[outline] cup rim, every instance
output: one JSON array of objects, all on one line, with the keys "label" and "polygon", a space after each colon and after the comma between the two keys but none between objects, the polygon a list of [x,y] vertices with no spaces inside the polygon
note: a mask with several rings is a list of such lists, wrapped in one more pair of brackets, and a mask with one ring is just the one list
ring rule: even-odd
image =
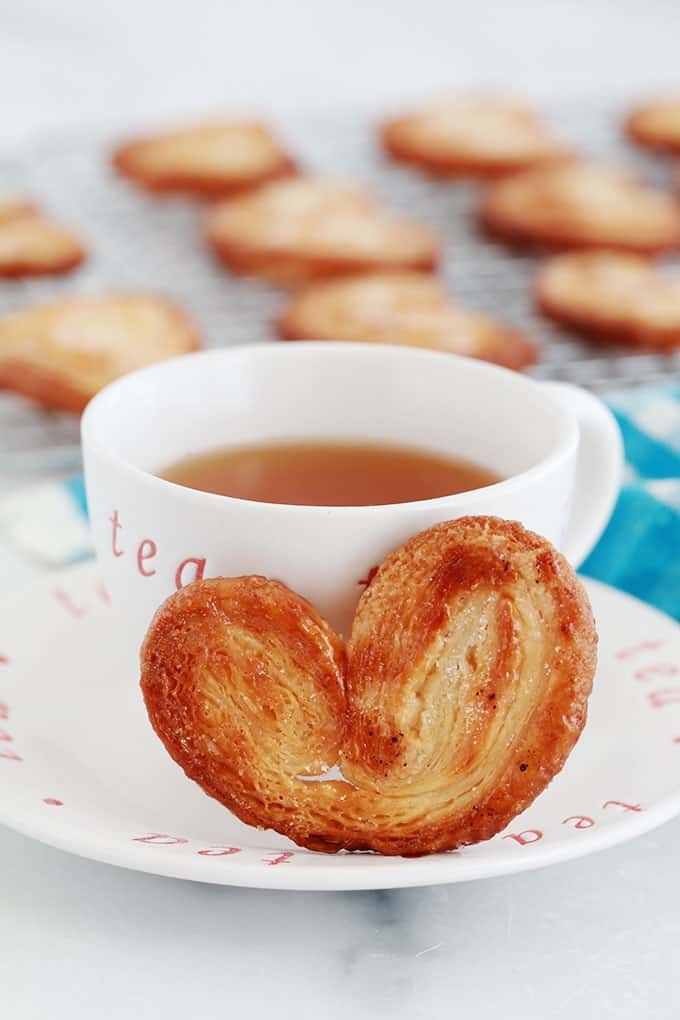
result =
[{"label": "cup rim", "polygon": [[[542,389],[540,381],[495,364],[451,353],[389,344],[371,345],[342,341],[305,341],[293,344],[276,344],[265,342],[234,345],[228,347],[203,349],[140,368],[113,381],[96,394],[88,404],[81,419],[81,437],[83,449],[116,470],[159,492],[180,496],[186,502],[246,508],[257,513],[277,512],[307,516],[329,513],[347,515],[371,511],[392,513],[405,509],[434,509],[462,505],[481,493],[492,495],[525,486],[569,456],[578,445],[578,429],[576,421],[563,406]],[[437,360],[443,365],[464,365],[466,371],[506,380],[511,385],[524,387],[533,400],[540,394],[545,406],[562,419],[564,433],[549,453],[527,469],[486,486],[424,500],[415,500],[397,503],[354,505],[320,505],[265,502],[198,490],[172,482],[135,465],[106,445],[97,433],[100,427],[99,420],[116,394],[141,378],[174,370],[181,371],[183,365],[201,358],[207,364],[236,357],[269,358],[292,358],[325,352],[359,360],[378,358],[430,362]]]}]

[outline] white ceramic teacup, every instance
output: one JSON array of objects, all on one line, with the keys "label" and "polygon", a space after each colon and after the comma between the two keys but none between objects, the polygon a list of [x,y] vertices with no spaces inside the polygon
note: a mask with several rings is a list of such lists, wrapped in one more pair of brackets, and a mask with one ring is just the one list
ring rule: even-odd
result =
[{"label": "white ceramic teacup", "polygon": [[[338,630],[346,635],[368,571],[409,536],[436,523],[468,514],[491,514],[517,520],[551,540],[577,566],[588,554],[609,518],[620,482],[623,455],[617,426],[604,405],[588,393],[566,384],[538,382],[492,365],[447,354],[398,347],[309,342],[242,346],[193,354],[139,370],[109,385],[91,402],[84,415],[82,429],[88,501],[100,567],[115,606],[125,615],[127,640],[138,646],[156,608],[176,587],[202,576],[260,574],[281,580],[308,598]],[[183,458],[216,448],[277,439],[382,442],[416,447],[466,458],[498,473],[506,480],[488,487],[425,501],[369,507],[314,507],[260,503],[192,490],[160,479],[154,473]]]}]

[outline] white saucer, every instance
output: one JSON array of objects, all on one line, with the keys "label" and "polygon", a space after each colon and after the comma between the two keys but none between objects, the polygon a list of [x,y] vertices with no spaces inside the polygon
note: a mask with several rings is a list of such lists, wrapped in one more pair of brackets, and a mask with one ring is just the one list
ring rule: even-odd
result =
[{"label": "white saucer", "polygon": [[388,858],[365,854],[327,856],[299,849],[282,837],[245,826],[188,780],[168,756],[148,724],[138,688],[135,656],[126,651],[94,566],[89,564],[51,575],[3,606],[0,615],[0,822],[66,851],[129,868],[198,881],[255,887],[326,890],[399,887],[460,881],[531,869],[586,854],[631,839],[680,813],[680,627],[667,617],[633,599],[595,582],[587,582],[600,630],[599,666],[586,729],[564,770],[531,808],[491,841],[452,853],[414,859]]}]

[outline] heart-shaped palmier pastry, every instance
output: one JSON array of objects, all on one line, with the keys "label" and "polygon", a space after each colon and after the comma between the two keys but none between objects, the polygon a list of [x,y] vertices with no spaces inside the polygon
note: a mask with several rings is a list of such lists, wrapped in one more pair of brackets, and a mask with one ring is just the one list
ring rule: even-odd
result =
[{"label": "heart-shaped palmier pastry", "polygon": [[646,254],[680,247],[680,206],[673,196],[651,187],[626,171],[584,162],[572,162],[527,170],[495,182],[487,190],[480,212],[482,226],[492,235],[514,244],[560,249],[581,249],[604,248]]},{"label": "heart-shaped palmier pastry", "polygon": [[76,234],[41,212],[36,206],[24,201],[0,200],[0,277],[13,278],[31,276],[63,274],[77,267],[85,258],[85,249]]},{"label": "heart-shaped palmier pastry", "polygon": [[193,325],[183,311],[166,299],[144,294],[113,294],[79,295],[46,304],[32,305],[0,318],[0,386],[14,391],[48,408],[79,412],[102,387],[122,375],[155,362],[190,352],[200,345]]},{"label": "heart-shaped palmier pastry", "polygon": [[436,175],[450,176],[485,177],[502,175],[532,166],[565,158],[567,150],[553,135],[535,110],[519,101],[498,97],[462,97],[436,101],[387,121],[382,128],[382,140],[386,151],[396,159],[416,166]]},{"label": "heart-shaped palmier pastry", "polygon": [[450,298],[438,280],[430,274],[402,271],[311,283],[293,296],[277,323],[278,334],[284,339],[338,340],[393,344],[434,349],[477,358],[515,369],[522,369],[535,362],[537,357],[536,347],[525,334],[482,313],[461,307]]},{"label": "heart-shaped palmier pastry", "polygon": [[120,173],[152,192],[165,193],[181,193],[198,197],[216,197],[239,193],[294,172],[294,164],[268,126],[258,121],[242,119],[232,120],[225,119],[194,125],[128,142],[118,147],[112,157],[114,166]]},{"label": "heart-shaped palmier pastry", "polygon": [[537,306],[547,316],[562,324],[597,338],[641,348],[673,349],[680,346],[680,276],[663,272],[649,260],[638,256],[611,252],[564,253],[547,260],[539,271],[535,292]]},{"label": "heart-shaped palmier pastry", "polygon": [[[488,517],[469,517],[438,525],[413,537],[387,558],[360,599],[347,646],[306,600],[281,583],[261,577],[218,578],[195,582],[171,596],[155,615],[142,650],[141,685],[151,723],[173,758],[202,788],[248,824],[273,829],[314,851],[373,850],[386,854],[417,855],[446,850],[490,838],[532,802],[564,764],[583,727],[596,662],[596,634],[588,598],[571,568],[549,543],[515,523]],[[344,778],[313,781],[338,764]]]},{"label": "heart-shaped palmier pastry", "polygon": [[249,195],[218,202],[207,214],[204,225],[206,239],[220,261],[234,272],[261,276],[284,285],[293,285],[315,278],[402,268],[433,270],[439,258],[439,243],[431,231],[410,219],[387,211],[365,189],[332,180],[307,175],[272,183]]}]

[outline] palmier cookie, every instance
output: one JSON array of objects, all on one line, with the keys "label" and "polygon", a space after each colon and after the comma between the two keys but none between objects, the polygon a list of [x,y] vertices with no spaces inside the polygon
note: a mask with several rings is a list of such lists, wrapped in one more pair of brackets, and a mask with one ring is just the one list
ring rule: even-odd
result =
[{"label": "palmier cookie", "polygon": [[589,335],[637,347],[662,348],[680,347],[680,275],[666,275],[646,259],[638,256],[606,252],[571,253],[553,257],[542,266],[537,279],[536,302],[540,310],[551,319]]},{"label": "palmier cookie", "polygon": [[313,278],[386,269],[412,268],[429,271],[435,267],[439,254],[439,243],[431,231],[410,220],[385,211],[364,189],[314,177],[299,177],[269,184],[251,195],[218,203],[207,213],[204,234],[217,257],[232,271],[264,277],[285,285],[299,284]]},{"label": "palmier cookie", "polygon": [[496,176],[566,157],[567,150],[549,131],[537,113],[523,104],[499,98],[464,98],[435,102],[386,122],[382,129],[382,140],[385,150],[396,159],[419,167],[435,175],[481,177]]},{"label": "palmier cookie", "polygon": [[154,362],[189,352],[198,346],[197,336],[192,325],[181,311],[166,300],[144,295],[113,294],[104,296],[78,296],[48,304],[28,307],[0,319],[0,386],[12,390],[48,408],[80,412],[94,394],[114,379],[128,372]]},{"label": "palmier cookie", "polygon": [[650,187],[624,172],[585,163],[567,163],[525,171],[495,183],[488,188],[481,209],[481,223],[490,234],[511,243],[549,248],[605,248],[642,253],[652,253],[680,247],[680,206],[673,197]]},{"label": "palmier cookie", "polygon": [[118,171],[152,192],[182,193],[203,197],[210,197],[236,194],[293,172],[295,165],[266,125],[253,120],[226,120],[199,125],[128,142],[114,151],[113,162]]},{"label": "palmier cookie", "polygon": [[640,106],[630,112],[626,120],[625,125],[626,132],[630,139],[642,146],[660,152],[680,153],[680,96]]},{"label": "palmier cookie", "polygon": [[[596,633],[588,598],[570,566],[547,542],[515,523],[487,517],[468,517],[433,527],[409,540],[386,559],[359,600],[347,646],[305,599],[280,582],[253,576],[198,581],[176,592],[160,607],[147,633],[141,656],[141,686],[152,725],[172,757],[194,781],[248,824],[273,829],[312,851],[367,850],[411,856],[449,850],[493,837],[530,804],[563,766],[583,728],[596,662]],[[303,777],[320,776],[337,764],[344,778],[311,783]]]},{"label": "palmier cookie", "polygon": [[482,359],[519,370],[535,362],[537,354],[534,344],[522,334],[484,315],[457,307],[448,297],[440,283],[432,276],[416,272],[404,271],[312,283],[293,296],[277,323],[279,335],[288,340],[339,340],[394,344],[435,349]]},{"label": "palmier cookie", "polygon": [[4,278],[65,273],[79,265],[85,257],[85,249],[76,235],[44,215],[32,204],[19,201],[0,201],[0,278]]}]

